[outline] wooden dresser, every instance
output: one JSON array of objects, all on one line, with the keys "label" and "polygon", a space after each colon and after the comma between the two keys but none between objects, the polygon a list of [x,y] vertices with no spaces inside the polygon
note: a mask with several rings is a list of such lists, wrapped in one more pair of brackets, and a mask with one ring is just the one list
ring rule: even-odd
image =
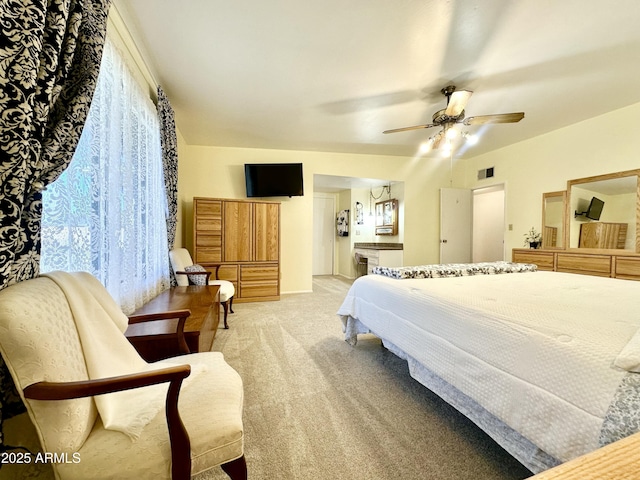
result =
[{"label": "wooden dresser", "polygon": [[280,300],[280,202],[194,197],[193,204],[194,246],[192,254],[195,263],[210,268],[221,265],[217,278],[230,281],[234,284],[236,291],[233,302]]},{"label": "wooden dresser", "polygon": [[580,224],[579,248],[624,249],[628,227],[628,223],[595,222]]},{"label": "wooden dresser", "polygon": [[614,250],[582,249],[563,250],[553,249],[529,249],[521,248],[512,250],[512,262],[537,264],[539,270],[565,272],[634,280],[640,280],[640,254],[626,251]]}]

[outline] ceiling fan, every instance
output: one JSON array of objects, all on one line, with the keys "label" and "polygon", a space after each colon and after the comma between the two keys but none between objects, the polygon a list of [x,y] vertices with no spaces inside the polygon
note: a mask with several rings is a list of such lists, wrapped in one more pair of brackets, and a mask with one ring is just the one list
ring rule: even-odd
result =
[{"label": "ceiling fan", "polygon": [[465,107],[473,92],[466,90],[457,90],[453,84],[441,89],[441,93],[447,97],[447,104],[446,108],[438,111],[433,115],[432,120],[433,123],[386,130],[382,134],[396,133],[399,132],[436,127],[442,127],[441,131],[431,138],[432,143],[431,148],[437,149],[443,139],[447,137],[447,133],[450,128],[457,124],[462,124],[467,126],[471,126],[498,123],[515,123],[520,121],[524,116],[524,112],[486,115],[465,118]]}]

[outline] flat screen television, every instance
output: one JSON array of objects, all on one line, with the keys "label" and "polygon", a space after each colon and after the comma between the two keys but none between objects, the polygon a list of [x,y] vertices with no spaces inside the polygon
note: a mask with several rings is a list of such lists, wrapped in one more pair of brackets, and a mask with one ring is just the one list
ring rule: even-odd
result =
[{"label": "flat screen television", "polygon": [[290,197],[303,195],[303,176],[302,163],[266,163],[264,164],[245,164],[245,171],[246,193],[247,197],[265,197],[286,196]]},{"label": "flat screen television", "polygon": [[603,201],[595,197],[593,197],[590,202],[590,204],[585,214],[586,217],[593,220],[599,220],[603,209],[604,203]]}]

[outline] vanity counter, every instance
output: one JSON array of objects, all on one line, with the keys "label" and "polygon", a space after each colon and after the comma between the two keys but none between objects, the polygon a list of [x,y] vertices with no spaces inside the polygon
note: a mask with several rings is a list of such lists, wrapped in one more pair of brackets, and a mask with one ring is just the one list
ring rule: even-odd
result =
[{"label": "vanity counter", "polygon": [[403,250],[403,243],[393,243],[371,242],[354,242],[354,248],[357,249],[383,250]]},{"label": "vanity counter", "polygon": [[394,267],[403,266],[403,243],[383,243],[373,242],[369,243],[359,242],[354,243],[355,253],[359,255],[362,261],[366,263],[367,269],[367,273],[371,273],[372,268],[377,266]]}]

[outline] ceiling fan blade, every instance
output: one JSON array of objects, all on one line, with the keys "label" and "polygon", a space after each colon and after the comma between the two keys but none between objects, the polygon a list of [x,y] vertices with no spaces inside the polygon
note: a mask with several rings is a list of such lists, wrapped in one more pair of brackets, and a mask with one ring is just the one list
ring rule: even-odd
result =
[{"label": "ceiling fan blade", "polygon": [[381,133],[385,134],[394,133],[413,130],[423,129],[430,128],[436,126],[435,124],[423,124],[425,125],[420,125],[405,127],[394,129],[386,130]]},{"label": "ceiling fan blade", "polygon": [[498,114],[470,117],[464,120],[464,125],[479,125],[499,123],[515,123],[519,121],[524,118],[524,112],[518,112],[514,113]]},{"label": "ceiling fan blade", "polygon": [[457,90],[450,95],[448,100],[448,104],[445,110],[445,115],[452,117],[458,117],[463,111],[468,101],[473,93],[472,91],[464,90]]}]

